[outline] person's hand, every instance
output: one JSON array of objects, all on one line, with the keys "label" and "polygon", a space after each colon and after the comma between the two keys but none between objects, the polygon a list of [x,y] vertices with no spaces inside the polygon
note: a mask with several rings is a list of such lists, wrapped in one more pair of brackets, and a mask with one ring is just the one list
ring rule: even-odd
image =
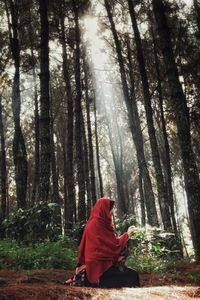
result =
[{"label": "person's hand", "polygon": [[129,239],[131,236],[132,236],[135,231],[135,226],[130,226],[127,231]]}]

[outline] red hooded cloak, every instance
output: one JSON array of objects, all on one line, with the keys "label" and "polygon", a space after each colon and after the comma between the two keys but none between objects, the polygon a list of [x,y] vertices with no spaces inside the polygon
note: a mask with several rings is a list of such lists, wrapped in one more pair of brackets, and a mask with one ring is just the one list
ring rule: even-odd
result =
[{"label": "red hooded cloak", "polygon": [[79,248],[78,259],[79,264],[86,264],[86,271],[88,280],[92,283],[97,283],[101,275],[115,263],[117,262],[120,253],[126,245],[128,238],[127,232],[119,237],[116,236],[110,212],[110,198],[100,198],[96,203],[93,208],[89,219],[86,225],[81,241]]}]

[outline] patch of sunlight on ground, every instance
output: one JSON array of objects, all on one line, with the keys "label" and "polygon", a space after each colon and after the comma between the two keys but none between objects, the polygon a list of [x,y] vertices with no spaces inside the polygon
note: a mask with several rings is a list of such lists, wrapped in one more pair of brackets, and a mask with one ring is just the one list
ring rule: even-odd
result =
[{"label": "patch of sunlight on ground", "polygon": [[[188,295],[191,295],[193,287],[187,287],[167,286],[163,286],[161,287],[137,288],[109,289],[104,290],[96,289],[95,291],[95,295],[91,296],[93,300],[101,300],[99,299],[108,300],[170,300],[174,299],[179,300],[188,300],[192,298]],[[195,297],[195,300],[196,300],[200,299],[199,297]]]}]

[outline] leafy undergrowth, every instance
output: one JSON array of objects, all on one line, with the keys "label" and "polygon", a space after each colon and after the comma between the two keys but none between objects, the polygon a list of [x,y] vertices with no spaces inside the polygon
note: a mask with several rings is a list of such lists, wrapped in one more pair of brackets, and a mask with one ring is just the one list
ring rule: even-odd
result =
[{"label": "leafy undergrowth", "polygon": [[19,244],[15,241],[5,240],[0,241],[0,269],[7,268],[18,270],[44,269],[55,268],[65,268],[70,270],[74,268],[76,263],[76,249],[74,245],[70,241],[68,238],[62,238],[55,242],[46,241],[35,244],[29,245]]},{"label": "leafy undergrowth", "polygon": [[188,263],[173,258],[169,259],[151,252],[146,253],[133,247],[127,260],[127,264],[139,271],[141,285],[141,289],[94,289],[90,288],[68,287],[63,283],[74,274],[74,269],[76,264],[77,246],[68,238],[62,238],[54,242],[46,241],[30,245],[18,244],[17,242],[6,240],[0,242],[0,300],[6,300],[11,299],[18,300],[44,300],[58,300],[93,299],[98,300],[102,299],[106,300],[140,300],[168,300],[175,299],[186,300],[193,299],[197,300],[200,299],[200,290],[198,287],[200,280],[200,265],[193,263]]},{"label": "leafy undergrowth", "polygon": [[[36,269],[59,269],[74,270],[76,265],[77,247],[69,238],[66,237],[54,242],[46,241],[30,245],[19,244],[15,241],[5,240],[0,241],[0,269],[12,269],[17,271],[24,270],[28,270],[30,271]],[[183,265],[191,266],[195,266],[187,261],[189,260],[183,260],[172,258],[161,257],[154,253],[150,252],[146,253],[137,249],[139,248],[133,248],[126,262],[126,265],[135,269],[142,274],[151,274],[147,276],[151,279],[152,273],[154,277],[157,276],[159,280],[166,277],[166,274],[170,274],[169,279],[173,281],[177,276],[178,278],[182,271],[179,267]],[[200,284],[200,268],[197,264],[196,267],[192,267],[192,271],[188,266],[184,273],[185,282],[192,282],[195,284]]]}]

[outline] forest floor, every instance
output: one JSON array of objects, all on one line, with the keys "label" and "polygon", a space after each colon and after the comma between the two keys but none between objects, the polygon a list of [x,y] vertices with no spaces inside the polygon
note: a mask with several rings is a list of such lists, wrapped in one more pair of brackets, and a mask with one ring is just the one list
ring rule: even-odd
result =
[{"label": "forest floor", "polygon": [[75,287],[71,287],[64,285],[65,280],[72,276],[74,272],[59,269],[43,270],[36,270],[19,272],[5,269],[0,270],[0,300],[41,300],[73,300],[77,299],[114,300],[170,300],[174,299],[179,300],[200,300],[200,285],[194,284],[196,277],[200,270],[200,265],[194,264],[181,265],[177,267],[176,272],[154,273],[140,273],[141,288],[105,289],[87,288]]}]

